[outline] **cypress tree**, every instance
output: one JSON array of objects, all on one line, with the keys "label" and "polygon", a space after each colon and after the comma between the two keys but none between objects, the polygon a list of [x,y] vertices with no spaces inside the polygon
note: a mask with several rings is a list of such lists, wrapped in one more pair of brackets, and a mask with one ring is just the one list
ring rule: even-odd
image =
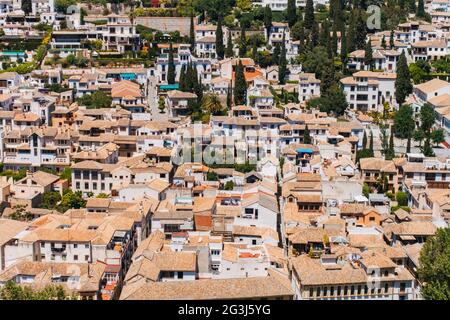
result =
[{"label": "cypress tree", "polygon": [[374,132],[370,131],[369,147],[369,149],[371,152],[372,158],[374,155],[374,146],[373,141],[374,143],[373,137],[373,133]]},{"label": "cypress tree", "polygon": [[232,106],[232,89],[230,84],[227,89],[226,104],[228,109],[230,110]]},{"label": "cypress tree", "polygon": [[274,64],[278,64],[280,60],[280,53],[281,51],[279,43],[277,42],[275,45],[273,52],[272,59]]},{"label": "cypress tree", "polygon": [[388,48],[387,47],[385,36],[386,35],[383,35],[381,43],[381,47],[384,49]]},{"label": "cypress tree", "polygon": [[305,24],[304,25],[306,29],[310,30],[312,29],[315,22],[314,9],[314,5],[313,0],[308,0],[306,1],[305,12],[304,20]]},{"label": "cypress tree", "polygon": [[282,40],[280,57],[279,62],[279,82],[282,84],[284,84],[287,70],[286,51],[285,40],[285,33],[283,33],[283,37]]},{"label": "cypress tree", "polygon": [[290,28],[292,28],[295,24],[297,21],[296,5],[296,1],[294,0],[288,0],[287,5],[287,21]]},{"label": "cypress tree", "polygon": [[409,12],[411,13],[415,13],[416,11],[416,0],[409,0]]},{"label": "cypress tree", "polygon": [[269,5],[266,5],[264,12],[264,25],[266,29],[266,36],[268,40],[270,36],[270,32],[272,25],[272,11]]},{"label": "cypress tree", "polygon": [[306,144],[311,144],[312,140],[310,135],[310,131],[308,127],[308,125],[306,125],[305,128],[303,139],[303,143]]},{"label": "cypress tree", "polygon": [[175,82],[175,69],[173,53],[172,43],[170,43],[169,50],[168,64],[167,79],[168,84],[174,84]]},{"label": "cypress tree", "polygon": [[373,54],[371,43],[370,39],[369,39],[366,44],[365,51],[365,62],[364,62],[367,69],[368,70],[373,70],[374,65]]},{"label": "cypress tree", "polygon": [[396,91],[395,94],[397,102],[399,105],[403,104],[407,96],[412,92],[412,88],[411,77],[404,52],[402,52],[399,59],[397,66],[397,77],[395,83],[395,87]]},{"label": "cypress tree", "polygon": [[247,84],[245,79],[244,72],[244,68],[241,61],[239,59],[239,63],[236,69],[235,75],[234,96],[234,101],[235,105],[241,105],[246,103]]},{"label": "cypress tree", "polygon": [[416,16],[420,18],[425,18],[426,16],[424,5],[424,1],[422,0],[418,0],[418,3]]},{"label": "cypress tree", "polygon": [[310,41],[311,48],[313,48],[317,46],[319,42],[319,27],[317,23],[318,22],[315,22],[312,27],[311,32],[311,43]]},{"label": "cypress tree", "polygon": [[348,34],[347,39],[348,37],[347,44],[347,53],[352,52],[356,50],[356,39],[355,20],[356,18],[354,13],[356,12],[354,11],[352,11],[350,18],[348,30]]},{"label": "cypress tree", "polygon": [[222,21],[222,17],[219,15],[217,27],[216,32],[216,44],[215,42],[216,48],[216,54],[218,59],[221,60],[224,58],[224,51],[225,51],[223,38]]},{"label": "cypress tree", "polygon": [[244,57],[246,56],[247,50],[246,35],[245,31],[245,27],[243,25],[241,28],[240,42],[239,51],[239,57],[243,58]]},{"label": "cypress tree", "polygon": [[367,33],[366,23],[360,11],[359,10],[356,18],[355,31],[355,43],[356,49],[364,49]]},{"label": "cypress tree", "polygon": [[342,29],[341,36],[341,50],[340,55],[343,68],[345,68],[347,61],[347,53],[348,55],[347,46],[347,42],[348,44],[347,37],[345,27]]},{"label": "cypress tree", "polygon": [[233,44],[231,35],[231,31],[229,31],[228,34],[227,45],[225,54],[227,58],[230,58],[234,56],[233,49]]},{"label": "cypress tree", "polygon": [[367,147],[367,135],[365,129],[364,132],[362,144],[362,148],[364,151]]},{"label": "cypress tree", "polygon": [[324,20],[321,27],[321,31],[319,39],[319,44],[324,47],[326,47],[327,46],[329,41],[330,35],[329,23],[328,20]]},{"label": "cypress tree", "polygon": [[299,43],[300,47],[299,49],[299,53],[304,53],[305,51],[305,34],[303,24],[302,22],[302,25],[299,31]]},{"label": "cypress tree", "polygon": [[333,60],[329,59],[323,68],[321,82],[320,86],[320,90],[321,96],[327,96],[330,89],[335,82],[335,69]]},{"label": "cypress tree", "polygon": [[394,38],[394,32],[395,31],[391,30],[389,42],[390,49],[394,49],[395,45]]},{"label": "cypress tree", "polygon": [[394,133],[393,126],[391,126],[389,142],[389,145],[387,150],[385,154],[385,160],[391,160],[395,157],[394,144]]},{"label": "cypress tree", "polygon": [[334,56],[336,55],[338,47],[337,30],[337,28],[335,24],[333,27],[333,31],[331,43],[331,47],[333,55]]},{"label": "cypress tree", "polygon": [[195,50],[195,34],[194,25],[193,12],[191,12],[190,19],[190,49],[192,54],[194,54]]},{"label": "cypress tree", "polygon": [[411,136],[409,136],[407,140],[407,142],[406,153],[410,153],[411,151]]},{"label": "cypress tree", "polygon": [[186,91],[186,76],[185,74],[186,70],[186,66],[187,65],[183,64],[180,71],[179,84],[179,89],[182,91]]}]

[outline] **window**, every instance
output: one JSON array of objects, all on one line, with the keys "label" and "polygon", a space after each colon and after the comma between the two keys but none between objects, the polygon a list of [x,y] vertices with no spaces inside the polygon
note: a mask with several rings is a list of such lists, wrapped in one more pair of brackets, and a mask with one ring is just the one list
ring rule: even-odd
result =
[{"label": "window", "polygon": [[40,245],[42,249],[43,248],[45,247],[45,243],[43,242],[42,241]]},{"label": "window", "polygon": [[317,287],[316,292],[316,296],[319,297],[321,296],[321,288],[319,287]]},{"label": "window", "polygon": [[332,287],[330,289],[330,295],[333,296],[334,296],[335,289],[336,288]]},{"label": "window", "polygon": [[327,296],[328,294],[328,287],[324,287],[324,296]]},{"label": "window", "polygon": [[177,274],[177,278],[180,279],[184,278],[183,277],[183,272],[178,272]]},{"label": "window", "polygon": [[341,286],[338,286],[337,291],[337,295],[340,296],[341,294]]},{"label": "window", "polygon": [[77,248],[79,246],[77,244],[73,244],[73,248]]},{"label": "window", "polygon": [[78,255],[74,255],[74,260],[77,261],[78,259]]},{"label": "window", "polygon": [[89,255],[85,255],[85,261],[88,261],[89,259]]},{"label": "window", "polygon": [[351,295],[354,295],[354,290],[355,292],[354,288],[355,290],[354,286],[351,286]]},{"label": "window", "polygon": [[309,292],[309,296],[312,297],[314,296],[313,288],[310,288]]}]

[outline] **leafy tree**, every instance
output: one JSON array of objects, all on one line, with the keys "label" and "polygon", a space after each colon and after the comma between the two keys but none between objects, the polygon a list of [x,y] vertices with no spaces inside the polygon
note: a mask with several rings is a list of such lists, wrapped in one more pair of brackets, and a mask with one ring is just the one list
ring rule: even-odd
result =
[{"label": "leafy tree", "polygon": [[402,139],[407,139],[412,138],[415,127],[415,122],[413,116],[413,112],[412,108],[408,105],[401,105],[399,111],[395,114],[394,123],[394,127],[396,136]]},{"label": "leafy tree", "polygon": [[27,15],[31,13],[32,11],[32,1],[30,0],[22,0],[22,3],[21,8],[24,12]]},{"label": "leafy tree", "polygon": [[224,186],[223,189],[224,190],[233,190],[234,188],[234,182],[230,180],[231,181],[227,181]]},{"label": "leafy tree", "polygon": [[100,198],[104,199],[109,198],[109,195],[105,193],[99,193],[96,197],[96,198]]},{"label": "leafy tree", "polygon": [[224,109],[220,101],[219,97],[215,94],[211,93],[212,94],[208,94],[203,97],[202,105],[202,109],[210,114],[215,115],[223,115],[224,113]]},{"label": "leafy tree", "polygon": [[395,95],[398,104],[403,104],[406,98],[412,91],[411,75],[410,75],[406,59],[404,52],[402,52],[399,59],[397,66],[397,77],[395,83],[395,88],[396,90]]},{"label": "leafy tree", "polygon": [[236,66],[235,80],[234,93],[234,101],[235,105],[242,105],[246,103],[247,84],[245,79],[244,72],[244,68],[241,61],[239,60],[238,66]]},{"label": "leafy tree", "polygon": [[364,182],[362,189],[362,193],[367,199],[369,196],[370,190],[369,186],[365,183]]},{"label": "leafy tree", "polygon": [[431,139],[436,146],[437,146],[445,141],[445,135],[443,130],[441,129],[437,129],[439,130],[433,130],[431,133]]},{"label": "leafy tree", "polygon": [[84,208],[86,205],[86,200],[83,199],[81,191],[79,191],[73,192],[72,190],[68,189],[64,193],[60,203],[56,208],[59,212],[63,213],[68,210],[71,209],[77,209]]},{"label": "leafy tree", "polygon": [[423,154],[427,157],[431,157],[435,156],[433,149],[431,145],[430,138],[430,136],[428,136],[425,140],[424,144],[421,150]]},{"label": "leafy tree", "polygon": [[110,108],[112,103],[112,99],[109,95],[102,91],[97,91],[92,94],[86,94],[81,97],[76,99],[77,103],[80,105],[85,106],[89,109],[108,108]]},{"label": "leafy tree", "polygon": [[223,38],[222,21],[222,17],[220,15],[219,17],[216,32],[216,51],[217,57],[220,61],[221,60],[225,57],[224,56],[225,51]]},{"label": "leafy tree", "polygon": [[168,63],[167,80],[168,84],[175,84],[175,76],[176,78],[175,72],[174,57],[173,52],[173,48],[172,43],[170,43],[169,48]]},{"label": "leafy tree", "polygon": [[360,159],[366,158],[370,158],[373,157],[373,152],[370,151],[372,150],[367,149],[363,149],[361,150],[357,150],[356,153],[356,157],[355,162],[358,163],[359,163]]},{"label": "leafy tree", "polygon": [[408,204],[408,194],[405,192],[398,191],[395,195],[397,201],[399,206],[407,206]]},{"label": "leafy tree", "polygon": [[321,79],[322,77],[322,72],[323,66],[328,62],[328,58],[325,47],[319,46],[313,49],[313,50],[306,53],[305,58],[302,64],[303,69],[307,72],[315,73],[315,75],[317,79]]},{"label": "leafy tree", "polygon": [[450,228],[439,228],[434,236],[428,238],[423,247],[420,254],[419,261],[418,275],[422,285],[421,293],[424,299],[429,300],[450,300]]},{"label": "leafy tree", "polygon": [[24,286],[18,284],[10,279],[0,290],[0,300],[64,300],[74,298],[70,294],[66,293],[63,287],[54,285],[49,285],[40,290],[34,290],[29,286],[24,285]]},{"label": "leafy tree", "polygon": [[50,192],[45,192],[43,195],[43,200],[41,206],[43,208],[50,209],[54,209],[59,201],[61,200],[61,195],[59,192],[55,191],[48,191]]},{"label": "leafy tree", "polygon": [[421,107],[420,114],[420,126],[421,128],[426,134],[430,134],[431,129],[436,119],[436,114],[433,108],[430,103],[426,103]]},{"label": "leafy tree", "polygon": [[385,35],[382,36],[381,47],[384,49],[388,48],[387,47],[386,38],[385,40]]},{"label": "leafy tree", "polygon": [[213,171],[209,171],[207,174],[207,178],[206,176],[207,181],[219,181],[219,179],[217,173]]},{"label": "leafy tree", "polygon": [[425,134],[422,129],[418,128],[418,129],[414,131],[413,136],[414,141],[419,142],[419,147],[422,147],[422,143],[425,138]]},{"label": "leafy tree", "polygon": [[161,95],[158,100],[158,108],[160,113],[165,113],[166,106],[165,101],[165,100]]},{"label": "leafy tree", "polygon": [[27,206],[25,205],[15,205],[12,209],[14,210],[9,217],[13,220],[24,221],[29,221],[33,219],[33,216],[31,212],[29,211]]}]

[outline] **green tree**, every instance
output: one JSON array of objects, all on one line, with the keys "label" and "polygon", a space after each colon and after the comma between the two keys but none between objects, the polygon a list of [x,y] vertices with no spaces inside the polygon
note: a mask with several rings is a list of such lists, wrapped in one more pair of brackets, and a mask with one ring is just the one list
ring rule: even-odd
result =
[{"label": "green tree", "polygon": [[216,32],[216,51],[217,57],[220,61],[221,60],[224,58],[225,51],[223,37],[222,22],[222,18],[219,14],[219,17]]},{"label": "green tree", "polygon": [[28,15],[32,12],[32,1],[30,0],[22,0],[22,3],[21,8],[27,16]]},{"label": "green tree", "polygon": [[43,208],[50,209],[54,209],[58,203],[61,199],[61,195],[59,192],[55,191],[48,191],[43,194],[43,200],[41,206]]},{"label": "green tree", "polygon": [[105,193],[100,193],[95,197],[97,198],[104,199],[109,198],[109,195]]},{"label": "green tree", "polygon": [[433,149],[431,145],[430,138],[430,136],[428,136],[425,140],[424,144],[421,150],[423,154],[427,157],[431,157],[435,156]]},{"label": "green tree", "polygon": [[369,196],[370,190],[369,186],[365,183],[364,182],[362,189],[362,193],[367,199]]},{"label": "green tree", "polygon": [[423,140],[425,139],[425,134],[422,129],[418,128],[418,129],[414,131],[413,136],[414,141],[419,142],[419,147],[422,147]]},{"label": "green tree", "polygon": [[112,100],[111,96],[106,93],[102,91],[97,91],[92,94],[86,94],[76,100],[79,105],[85,106],[89,109],[107,108],[111,108]]},{"label": "green tree", "polygon": [[363,50],[365,46],[367,34],[366,21],[361,11],[359,9],[357,12],[355,27],[355,43],[356,49],[358,49]]},{"label": "green tree", "polygon": [[381,47],[384,49],[388,48],[387,47],[386,38],[385,40],[385,35],[382,36]]},{"label": "green tree", "polygon": [[395,195],[397,201],[399,206],[408,206],[408,194],[405,192],[398,191]]},{"label": "green tree", "polygon": [[279,63],[279,74],[278,72],[279,80],[280,84],[284,84],[285,82],[286,77],[287,73],[287,65],[286,54],[285,37],[285,33],[283,33],[280,56]]},{"label": "green tree", "polygon": [[213,171],[209,171],[207,174],[207,178],[206,176],[207,181],[219,181],[219,179],[217,173]]},{"label": "green tree", "polygon": [[445,135],[443,130],[441,129],[437,129],[439,130],[433,130],[431,133],[431,139],[436,146],[439,146],[439,144],[444,142],[445,140]]},{"label": "green tree", "polygon": [[426,14],[424,6],[424,1],[422,0],[418,0],[417,10],[416,15],[416,17],[421,18],[426,18]]},{"label": "green tree", "polygon": [[389,42],[390,49],[394,49],[395,47],[394,35],[394,31],[392,30],[391,30]]},{"label": "green tree", "polygon": [[308,124],[307,126],[306,124],[305,129],[303,137],[303,143],[307,144],[311,144],[312,142],[312,141],[309,128],[308,129]]},{"label": "green tree", "polygon": [[288,0],[287,5],[287,21],[290,28],[292,28],[295,24],[297,21],[296,5],[296,1],[294,0]]},{"label": "green tree", "polygon": [[421,107],[420,114],[420,126],[423,131],[427,134],[429,135],[431,131],[431,129],[435,122],[436,118],[436,114],[433,108],[430,103],[426,103]]},{"label": "green tree", "polygon": [[272,11],[269,5],[266,5],[266,6],[264,10],[264,26],[266,30],[266,36],[268,40],[270,36],[270,32],[272,25]]},{"label": "green tree", "polygon": [[84,208],[86,205],[86,200],[83,199],[81,191],[79,191],[73,192],[72,190],[68,189],[64,193],[60,203],[56,208],[59,212],[63,213],[68,210],[71,209],[77,209]]},{"label": "green tree", "polygon": [[9,280],[0,290],[0,300],[64,300],[74,298],[70,294],[66,293],[63,287],[55,285],[50,285],[46,286],[42,289],[38,290],[34,290],[29,286],[24,285],[24,286],[18,284],[12,280]]},{"label": "green tree", "polygon": [[391,130],[389,139],[389,143],[387,151],[385,153],[385,160],[391,160],[395,157],[394,142],[394,131],[393,126],[391,126]]},{"label": "green tree", "polygon": [[362,148],[363,150],[367,148],[367,135],[365,129],[364,131],[362,143]]},{"label": "green tree", "polygon": [[23,221],[29,221],[33,219],[33,216],[26,205],[15,205],[15,206],[11,208],[14,210],[10,215],[10,219],[14,220]]},{"label": "green tree", "polygon": [[372,158],[374,154],[374,152],[373,133],[374,132],[370,131],[369,149],[372,153]]},{"label": "green tree", "polygon": [[369,39],[366,43],[365,50],[365,60],[364,60],[367,70],[373,70],[374,66],[373,52],[371,42]]},{"label": "green tree", "polygon": [[412,91],[411,74],[410,76],[409,70],[404,52],[402,52],[399,59],[397,66],[397,77],[395,83],[395,88],[396,90],[395,94],[398,105],[404,103],[406,98]]},{"label": "green tree", "polygon": [[230,58],[234,56],[233,49],[233,43],[231,35],[231,32],[228,32],[227,45],[225,54],[227,58]]},{"label": "green tree", "polygon": [[424,299],[429,300],[450,300],[450,228],[439,228],[434,236],[428,238],[423,247],[420,253],[419,262],[418,275],[422,285],[421,293]]},{"label": "green tree", "polygon": [[175,76],[176,78],[175,72],[174,57],[173,52],[173,48],[172,43],[170,43],[169,48],[168,63],[167,80],[168,84],[175,84]]},{"label": "green tree", "polygon": [[242,105],[246,103],[247,84],[245,79],[244,72],[244,68],[240,59],[238,65],[236,68],[235,80],[234,93],[234,101],[235,105]]},{"label": "green tree", "polygon": [[395,115],[394,122],[394,127],[396,136],[401,139],[410,139],[413,135],[415,127],[415,122],[413,116],[413,112],[412,108],[408,105],[401,105],[398,111]]},{"label": "green tree", "polygon": [[347,39],[346,30],[344,26],[341,37],[341,47],[340,56],[343,68],[344,70],[347,62],[347,53],[348,55],[347,48]]},{"label": "green tree", "polygon": [[305,12],[304,21],[304,25],[306,29],[311,30],[315,22],[314,7],[314,5],[313,0],[308,0],[306,1]]},{"label": "green tree", "polygon": [[231,181],[227,181],[224,186],[223,189],[224,190],[233,190],[234,188],[234,182],[230,180]]},{"label": "green tree", "polygon": [[195,31],[194,26],[193,9],[190,16],[190,33],[189,37],[190,43],[190,50],[193,55],[195,52]]},{"label": "green tree", "polygon": [[215,94],[211,93],[209,94],[204,95],[202,103],[202,110],[212,115],[223,115],[224,113],[224,109],[220,101],[219,97]]},{"label": "green tree", "polygon": [[246,56],[247,52],[247,46],[246,31],[244,26],[241,26],[240,42],[239,47],[239,57],[243,58]]}]

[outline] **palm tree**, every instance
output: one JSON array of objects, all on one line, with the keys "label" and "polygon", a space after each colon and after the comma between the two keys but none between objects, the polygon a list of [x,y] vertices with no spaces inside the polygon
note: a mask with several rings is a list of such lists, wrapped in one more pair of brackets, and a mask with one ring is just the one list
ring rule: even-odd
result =
[{"label": "palm tree", "polygon": [[207,112],[213,115],[219,114],[223,111],[223,107],[219,98],[217,94],[208,94],[206,95],[205,95],[202,101],[202,109]]}]

